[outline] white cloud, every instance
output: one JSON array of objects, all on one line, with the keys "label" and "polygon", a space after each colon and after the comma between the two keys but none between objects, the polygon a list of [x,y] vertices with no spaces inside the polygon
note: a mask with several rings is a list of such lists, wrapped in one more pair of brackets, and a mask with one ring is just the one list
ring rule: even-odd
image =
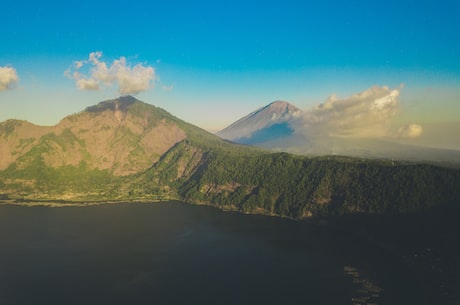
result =
[{"label": "white cloud", "polygon": [[423,131],[423,129],[421,125],[415,124],[408,124],[410,125],[402,126],[397,130],[397,132],[396,137],[401,138],[416,138],[422,135]]},{"label": "white cloud", "polygon": [[2,91],[13,88],[14,85],[18,82],[19,78],[15,69],[11,67],[6,66],[4,67],[0,67],[0,91]]},{"label": "white cloud", "polygon": [[[64,75],[76,81],[77,87],[81,90],[97,90],[114,85],[118,85],[118,91],[122,94],[135,94],[149,89],[155,79],[155,71],[153,67],[140,64],[131,67],[123,56],[118,59],[113,61],[109,66],[102,59],[103,53],[99,51],[90,53],[87,60],[75,61],[73,67],[65,71]],[[88,70],[86,74],[80,72],[85,69]]]},{"label": "white cloud", "polygon": [[[375,86],[344,99],[340,99],[335,95],[330,96],[325,102],[309,110],[305,111],[303,116],[294,122],[293,126],[296,132],[306,135],[307,137],[316,136],[353,137],[369,138],[395,136],[391,129],[391,121],[400,109],[399,97],[401,88],[392,90],[385,86]],[[421,126],[413,124],[398,131],[398,138],[404,135],[407,137],[419,136],[422,132]]]},{"label": "white cloud", "polygon": [[79,89],[82,90],[99,90],[99,84],[96,80],[91,78],[92,79],[80,79],[76,80],[76,84]]}]

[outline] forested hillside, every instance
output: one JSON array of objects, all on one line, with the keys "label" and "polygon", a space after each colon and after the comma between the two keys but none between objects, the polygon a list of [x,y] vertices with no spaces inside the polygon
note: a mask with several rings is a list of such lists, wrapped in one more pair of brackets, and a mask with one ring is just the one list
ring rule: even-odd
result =
[{"label": "forested hillside", "polygon": [[345,157],[320,157],[310,158],[281,153],[268,153],[256,152],[246,148],[224,147],[206,150],[190,141],[184,141],[175,146],[158,163],[139,178],[139,184],[147,186],[142,190],[148,190],[148,186],[162,185],[169,190],[173,190],[178,197],[189,202],[209,204],[225,209],[241,211],[247,213],[258,213],[299,218],[314,216],[336,215],[355,212],[378,213],[402,213],[425,209],[437,205],[458,202],[460,197],[460,171],[431,165],[400,163],[382,160],[363,160]]},{"label": "forested hillside", "polygon": [[[130,96],[116,100],[103,102],[78,114],[67,117],[56,126],[43,130],[24,123],[4,124],[0,132],[2,151],[8,152],[9,159],[0,173],[0,196],[14,200],[65,200],[69,201],[106,200],[160,200],[175,199],[197,204],[206,204],[229,210],[289,217],[299,219],[314,216],[339,215],[349,213],[404,213],[427,209],[434,206],[460,203],[460,170],[423,164],[415,164],[385,160],[370,160],[336,156],[310,157],[268,151],[230,143],[178,119],[161,109],[138,101]],[[104,135],[110,137],[99,140]]]}]

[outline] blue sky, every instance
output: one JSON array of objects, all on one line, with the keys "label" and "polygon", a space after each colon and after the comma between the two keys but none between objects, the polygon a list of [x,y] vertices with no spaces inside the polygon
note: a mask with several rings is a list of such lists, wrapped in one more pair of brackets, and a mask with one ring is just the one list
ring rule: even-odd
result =
[{"label": "blue sky", "polygon": [[[218,130],[258,107],[279,99],[288,101],[303,109],[316,106],[334,93],[344,98],[375,85],[396,88],[404,84],[400,97],[401,113],[397,119],[402,122],[459,122],[460,111],[460,3],[456,1],[296,1],[246,1],[237,0],[226,3],[211,1],[114,2],[110,1],[10,1],[2,4],[2,29],[0,53],[0,67],[14,68],[19,79],[0,92],[0,122],[9,118],[25,119],[37,124],[56,124],[60,118],[103,100],[120,96],[118,79],[99,84],[98,90],[80,90],[75,83],[80,79],[90,80],[91,65],[88,60],[90,53],[100,51],[99,63],[104,62],[109,67],[123,56],[129,69],[135,66],[151,67],[155,73],[147,89],[140,90],[136,97],[146,102],[162,107],[182,119],[211,130]],[[81,78],[65,76],[65,70],[82,73]],[[75,61],[85,61],[84,70],[75,69]]]}]

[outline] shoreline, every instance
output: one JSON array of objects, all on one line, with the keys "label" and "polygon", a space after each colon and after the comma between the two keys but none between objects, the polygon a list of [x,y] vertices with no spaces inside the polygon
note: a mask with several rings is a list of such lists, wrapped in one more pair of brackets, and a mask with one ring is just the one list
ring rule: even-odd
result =
[{"label": "shoreline", "polygon": [[152,203],[158,203],[170,201],[174,201],[174,199],[158,200],[150,199],[152,200],[125,200],[81,200],[77,201],[57,200],[21,200],[10,199],[6,200],[0,200],[0,206],[7,205],[13,206],[34,207],[48,207],[53,208],[76,207],[85,207],[103,205],[109,204],[130,203],[145,203],[143,204]]}]

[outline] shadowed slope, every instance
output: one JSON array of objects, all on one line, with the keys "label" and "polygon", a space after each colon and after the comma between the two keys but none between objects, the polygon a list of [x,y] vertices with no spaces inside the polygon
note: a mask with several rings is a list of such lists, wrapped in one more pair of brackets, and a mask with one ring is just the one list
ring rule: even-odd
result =
[{"label": "shadowed slope", "polygon": [[293,129],[289,127],[288,121],[301,114],[301,110],[294,106],[286,102],[276,101],[255,111],[244,117],[217,133],[221,137],[238,143],[253,144],[292,134]]}]

